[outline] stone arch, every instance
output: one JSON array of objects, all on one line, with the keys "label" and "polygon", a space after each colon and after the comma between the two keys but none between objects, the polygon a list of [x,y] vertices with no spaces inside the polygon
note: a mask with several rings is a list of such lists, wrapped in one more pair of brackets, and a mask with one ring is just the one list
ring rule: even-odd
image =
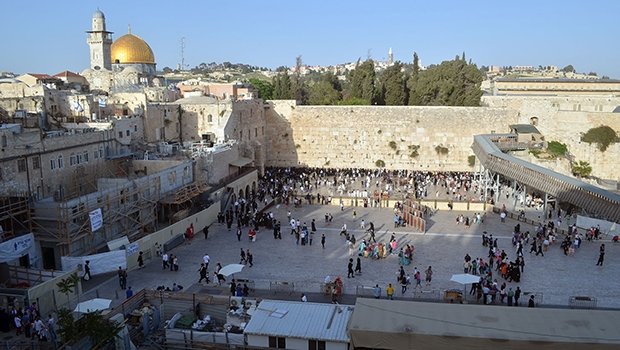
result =
[{"label": "stone arch", "polygon": [[239,198],[242,199],[240,198],[245,198],[244,194],[244,190],[243,189],[239,189],[238,194]]},{"label": "stone arch", "polygon": [[256,181],[253,181],[252,183],[252,187],[251,187],[253,192],[255,193],[256,191]]},{"label": "stone arch", "polygon": [[[245,190],[246,195],[248,195],[249,197],[250,191],[250,186],[248,185],[246,185]],[[247,198],[248,200],[251,198]]]},{"label": "stone arch", "polygon": [[534,126],[538,126],[539,120],[539,118],[535,116],[530,118],[530,124]]}]

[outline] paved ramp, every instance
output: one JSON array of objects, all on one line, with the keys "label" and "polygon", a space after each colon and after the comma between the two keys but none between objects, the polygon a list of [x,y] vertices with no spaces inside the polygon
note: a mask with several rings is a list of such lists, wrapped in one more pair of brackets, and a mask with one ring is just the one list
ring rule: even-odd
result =
[{"label": "paved ramp", "polygon": [[610,221],[620,222],[620,195],[611,192],[531,163],[505,153],[503,151],[528,149],[527,143],[516,142],[516,134],[492,134],[488,135],[475,135],[472,147],[473,151],[483,167],[520,183],[555,197],[562,202],[567,202],[584,209],[589,213]]}]

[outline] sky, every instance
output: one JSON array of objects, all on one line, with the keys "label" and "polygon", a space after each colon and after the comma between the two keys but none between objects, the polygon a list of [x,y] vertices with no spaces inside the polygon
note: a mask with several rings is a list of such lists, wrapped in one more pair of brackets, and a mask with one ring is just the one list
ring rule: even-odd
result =
[{"label": "sky", "polygon": [[167,67],[176,68],[181,61],[181,37],[185,38],[184,56],[186,65],[191,68],[203,63],[220,62],[242,63],[275,69],[280,66],[294,66],[296,57],[301,55],[304,65],[334,65],[369,58],[381,61],[386,60],[391,46],[396,60],[411,63],[415,51],[424,65],[437,64],[463,54],[479,66],[554,65],[561,68],[571,64],[580,73],[594,72],[620,80],[620,21],[616,18],[620,12],[620,0],[477,1],[449,0],[401,0],[371,1],[367,0],[261,1],[212,1],[208,0],[162,1],[23,0],[19,1],[0,0],[3,17],[0,23],[0,71],[56,74],[65,70],[80,72],[89,67],[89,50],[85,31],[90,30],[92,15],[98,8],[105,14],[107,27],[115,39],[127,33],[127,27],[131,24],[131,32],[145,40],[151,46],[159,70]]}]

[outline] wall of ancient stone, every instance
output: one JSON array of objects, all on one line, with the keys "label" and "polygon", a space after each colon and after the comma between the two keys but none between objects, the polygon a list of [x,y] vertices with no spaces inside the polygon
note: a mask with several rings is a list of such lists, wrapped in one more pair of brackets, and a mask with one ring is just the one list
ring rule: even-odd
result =
[{"label": "wall of ancient stone", "polygon": [[[269,101],[270,106],[266,111],[268,140],[267,155],[267,166],[307,166],[343,168],[350,167],[375,168],[377,160],[383,160],[388,168],[405,168],[419,170],[472,170],[468,163],[468,156],[473,155],[470,147],[476,134],[509,132],[509,124],[536,124],[548,142],[554,140],[566,143],[576,159],[588,161],[594,169],[593,175],[609,179],[617,179],[620,165],[613,155],[619,150],[618,145],[613,145],[603,154],[593,146],[581,142],[581,135],[592,127],[604,124],[620,131],[620,115],[612,112],[620,103],[620,98],[590,96],[586,97],[560,96],[529,97],[519,96],[485,96],[482,100],[483,107],[402,107],[380,106],[298,106],[292,101]],[[448,154],[438,154],[437,146],[448,148]],[[557,169],[569,169],[567,165],[558,164]],[[418,156],[411,153],[418,146]]]}]

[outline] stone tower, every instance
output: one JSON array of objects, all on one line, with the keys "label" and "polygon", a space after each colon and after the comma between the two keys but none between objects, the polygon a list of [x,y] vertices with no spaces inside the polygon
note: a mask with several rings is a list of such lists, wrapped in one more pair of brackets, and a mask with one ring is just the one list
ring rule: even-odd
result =
[{"label": "stone tower", "polygon": [[111,35],[113,32],[106,31],[105,16],[98,8],[92,18],[92,30],[86,32],[90,34],[87,40],[87,42],[90,47],[90,69],[104,69],[111,70],[111,48],[112,40]]},{"label": "stone tower", "polygon": [[389,65],[393,64],[393,55],[392,48],[390,47],[388,55],[388,63]]}]

